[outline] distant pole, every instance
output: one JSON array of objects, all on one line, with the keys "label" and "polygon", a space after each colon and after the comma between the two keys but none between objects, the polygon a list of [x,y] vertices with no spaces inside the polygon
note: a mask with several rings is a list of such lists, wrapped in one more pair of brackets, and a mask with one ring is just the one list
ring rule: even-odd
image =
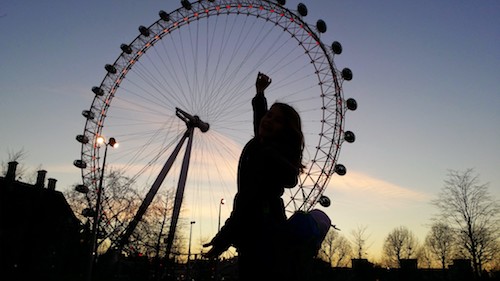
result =
[{"label": "distant pole", "polygon": [[157,241],[156,248],[156,258],[159,259],[160,249],[161,239],[163,235],[163,230],[166,223],[167,217],[168,200],[168,194],[167,194],[165,202],[165,209],[163,213],[163,217],[160,230]]},{"label": "distant pole", "polygon": [[190,271],[189,273],[190,266],[190,262],[191,248],[192,230],[193,224],[195,224],[195,221],[191,221],[190,224],[190,233],[189,238],[188,253],[186,269],[186,276],[190,281]]}]

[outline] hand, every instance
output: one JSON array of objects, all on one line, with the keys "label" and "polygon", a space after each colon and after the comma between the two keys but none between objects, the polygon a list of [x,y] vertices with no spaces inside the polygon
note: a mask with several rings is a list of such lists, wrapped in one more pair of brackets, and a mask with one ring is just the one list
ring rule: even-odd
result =
[{"label": "hand", "polygon": [[256,87],[257,93],[263,93],[266,88],[271,84],[272,80],[266,75],[260,72],[259,71],[256,82]]},{"label": "hand", "polygon": [[219,248],[221,247],[216,247],[213,243],[213,241],[210,242],[202,245],[204,246],[202,247],[208,247],[212,246],[212,248],[206,253],[201,254],[206,258],[211,259],[217,258],[227,249]]}]

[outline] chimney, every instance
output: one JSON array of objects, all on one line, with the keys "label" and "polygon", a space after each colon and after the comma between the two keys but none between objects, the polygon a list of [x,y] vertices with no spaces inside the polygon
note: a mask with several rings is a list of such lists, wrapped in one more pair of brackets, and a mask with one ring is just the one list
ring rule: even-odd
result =
[{"label": "chimney", "polygon": [[13,161],[12,161],[8,163],[8,169],[7,173],[5,177],[5,180],[9,182],[13,182],[15,179],[16,170],[18,163],[19,162]]},{"label": "chimney", "polygon": [[47,171],[43,170],[39,170],[35,186],[38,187],[43,188],[44,186],[45,178]]},{"label": "chimney", "polygon": [[57,179],[51,178],[49,178],[48,181],[48,189],[54,191],[55,191]]}]

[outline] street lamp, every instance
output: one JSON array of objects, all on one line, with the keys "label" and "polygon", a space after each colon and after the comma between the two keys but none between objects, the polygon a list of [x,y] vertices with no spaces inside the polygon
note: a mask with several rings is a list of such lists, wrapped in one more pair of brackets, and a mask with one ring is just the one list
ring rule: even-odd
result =
[{"label": "street lamp", "polygon": [[218,222],[218,231],[220,231],[221,225],[221,206],[225,203],[225,199],[223,198],[221,198],[219,206]]},{"label": "street lamp", "polygon": [[97,236],[99,224],[100,216],[101,199],[102,193],[104,173],[106,161],[108,145],[114,148],[118,147],[118,144],[115,138],[110,138],[107,144],[103,136],[98,136],[95,142],[99,145],[105,145],[105,149],[104,153],[103,160],[97,193],[97,197],[96,202],[95,211],[93,214],[93,223],[92,228],[90,245],[91,245],[89,258],[89,262],[87,274],[87,280],[91,281],[92,277],[93,266],[96,260],[97,254]]},{"label": "street lamp", "polygon": [[195,224],[195,221],[191,221],[190,224],[190,234],[189,239],[188,254],[188,261],[189,263],[191,252],[191,246],[192,230],[193,224]]},{"label": "street lamp", "polygon": [[187,278],[191,277],[189,275],[190,262],[191,248],[192,230],[193,224],[195,224],[195,221],[191,221],[190,224],[190,233],[189,237],[188,254],[186,268],[186,276]]}]

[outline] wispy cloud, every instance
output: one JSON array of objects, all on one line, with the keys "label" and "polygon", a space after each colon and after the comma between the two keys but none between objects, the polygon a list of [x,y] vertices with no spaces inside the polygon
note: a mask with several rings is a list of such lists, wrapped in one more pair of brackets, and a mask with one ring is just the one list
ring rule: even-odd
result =
[{"label": "wispy cloud", "polygon": [[359,198],[369,198],[372,200],[406,202],[410,201],[415,202],[429,201],[430,195],[416,190],[413,188],[401,186],[357,171],[349,171],[348,176],[338,177],[331,181],[329,190],[346,193],[357,196]]}]

